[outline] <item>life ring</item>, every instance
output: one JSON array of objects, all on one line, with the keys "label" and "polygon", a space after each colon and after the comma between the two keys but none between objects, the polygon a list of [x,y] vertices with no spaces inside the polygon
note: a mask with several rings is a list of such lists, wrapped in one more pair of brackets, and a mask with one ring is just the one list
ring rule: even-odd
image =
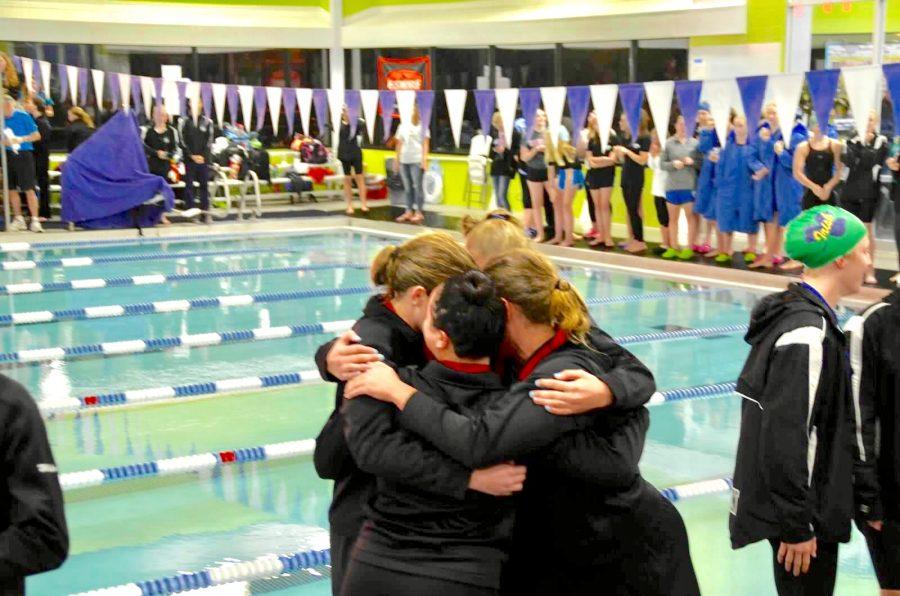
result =
[{"label": "life ring", "polygon": [[423,175],[423,190],[425,202],[432,204],[437,204],[442,201],[443,185],[442,172],[439,165],[435,164]]}]

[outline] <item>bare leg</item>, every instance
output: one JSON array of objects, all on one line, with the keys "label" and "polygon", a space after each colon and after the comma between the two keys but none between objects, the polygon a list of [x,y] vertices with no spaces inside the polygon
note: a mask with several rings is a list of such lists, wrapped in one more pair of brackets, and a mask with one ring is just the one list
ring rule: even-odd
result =
[{"label": "bare leg", "polygon": [[603,230],[602,239],[608,248],[614,247],[614,240],[612,236],[611,229],[612,203],[611,205],[612,187],[601,188],[600,197],[600,205],[598,208],[598,213],[603,213]]},{"label": "bare leg", "polygon": [[367,204],[367,189],[365,181],[365,173],[360,173],[355,176],[355,179],[360,199],[361,205],[361,210],[365,213],[369,211]]},{"label": "bare leg", "polygon": [[39,217],[39,205],[37,196],[34,190],[30,190],[25,192],[28,207],[31,217],[35,219]]},{"label": "bare leg", "polygon": [[666,205],[669,216],[668,246],[673,249],[677,250],[680,249],[679,239],[679,228],[680,206],[667,202]]},{"label": "bare leg", "polygon": [[765,252],[757,257],[753,263],[748,266],[751,268],[768,268],[773,266],[774,258],[776,255],[778,241],[779,227],[777,223],[777,219],[772,220],[764,223],[765,237]]},{"label": "bare leg", "polygon": [[10,189],[9,192],[9,200],[15,217],[20,217],[22,213],[21,197],[18,191]]},{"label": "bare leg", "polygon": [[532,203],[532,207],[531,211],[533,220],[534,227],[537,233],[535,240],[539,242],[543,241],[543,202],[544,186],[542,182],[536,182],[528,180],[527,184],[531,198]]},{"label": "bare leg", "polygon": [[547,241],[548,244],[560,244],[564,239],[564,211],[563,198],[568,189],[560,190],[555,186],[556,180],[556,176],[550,179],[551,186],[557,191],[549,195],[550,197],[554,214],[554,237]]},{"label": "bare leg", "polygon": [[346,205],[346,213],[351,216],[354,212],[354,208],[352,202],[352,188],[351,183],[352,177],[349,175],[345,175],[343,178],[343,189]]},{"label": "bare leg", "polygon": [[688,242],[687,246],[692,249],[698,243],[699,231],[699,224],[698,217],[694,214],[692,201],[683,205],[688,225]]},{"label": "bare leg", "polygon": [[560,244],[564,246],[572,246],[574,243],[574,219],[573,206],[576,189],[574,185],[574,169],[569,169],[567,175],[567,185],[565,190],[562,194],[562,198],[560,202],[562,203],[563,228],[563,240]]}]

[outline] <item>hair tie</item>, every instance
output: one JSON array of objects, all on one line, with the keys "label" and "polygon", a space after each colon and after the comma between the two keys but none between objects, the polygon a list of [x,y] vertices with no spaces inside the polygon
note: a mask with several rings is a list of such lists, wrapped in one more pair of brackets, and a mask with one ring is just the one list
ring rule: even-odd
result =
[{"label": "hair tie", "polygon": [[569,282],[561,278],[557,278],[554,288],[561,291],[569,291],[570,287]]},{"label": "hair tie", "polygon": [[487,219],[496,219],[505,221],[509,221],[510,219],[510,215],[506,213],[493,213],[489,215],[488,215]]}]

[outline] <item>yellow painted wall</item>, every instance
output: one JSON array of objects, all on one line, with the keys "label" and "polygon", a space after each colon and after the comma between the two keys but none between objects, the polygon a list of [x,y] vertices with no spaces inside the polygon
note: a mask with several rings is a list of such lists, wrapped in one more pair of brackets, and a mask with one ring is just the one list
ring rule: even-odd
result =
[{"label": "yellow painted wall", "polygon": [[690,38],[690,46],[731,45],[761,43],[784,42],[786,31],[786,16],[787,4],[786,0],[747,0],[747,34],[741,35],[699,36]]}]

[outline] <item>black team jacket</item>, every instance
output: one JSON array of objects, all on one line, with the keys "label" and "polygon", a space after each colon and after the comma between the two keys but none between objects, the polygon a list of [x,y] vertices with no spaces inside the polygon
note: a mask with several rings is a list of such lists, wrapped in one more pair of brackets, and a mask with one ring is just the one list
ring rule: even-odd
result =
[{"label": "black team jacket", "polygon": [[62,493],[56,468],[41,415],[34,401],[21,385],[0,374],[0,464],[0,595],[24,594],[24,580],[26,576],[54,569],[60,566],[67,556],[69,545],[67,528],[64,515]]},{"label": "black team jacket", "polygon": [[861,423],[852,396],[848,342],[831,308],[813,291],[803,284],[791,284],[786,291],[766,296],[753,311],[746,340],[752,347],[738,380],[737,391],[743,399],[730,519],[731,544],[735,548],[769,538],[789,543],[800,543],[816,537],[819,541],[833,543],[849,541],[854,508],[854,481],[857,509],[871,511],[874,501],[872,465],[859,459]]},{"label": "black team jacket", "polygon": [[[874,486],[871,503],[862,502],[857,509],[857,517],[863,520],[887,519],[895,523],[900,521],[900,382],[900,289],[896,289],[881,302],[867,308],[860,317],[854,317],[847,326],[850,333],[850,355],[854,373],[852,388],[855,402],[860,409],[861,423],[857,436],[862,453],[861,462],[865,471],[861,478],[863,487]],[[872,473],[873,484],[866,483]]]},{"label": "black team jacket", "polygon": [[[374,491],[375,477],[358,467],[343,435],[344,423],[342,412],[344,383],[340,383],[336,391],[335,408],[316,440],[314,463],[320,477],[335,481],[333,499],[329,512],[330,529],[334,533],[351,538],[357,535],[366,517],[364,509]],[[387,306],[382,296],[372,296],[365,306],[362,317],[352,327],[364,344],[376,348],[391,366],[423,365],[425,361],[423,340],[420,334],[411,328]],[[463,499],[468,486],[470,471],[439,452],[417,441],[403,441],[399,435],[393,435],[399,442],[394,445],[384,445],[385,450],[398,449],[404,452],[402,473],[407,475],[407,482],[415,482],[432,492]],[[330,341],[317,351],[316,362],[324,379],[337,381],[327,373],[325,358],[331,346]],[[410,461],[416,463],[415,468],[409,465]]]}]

